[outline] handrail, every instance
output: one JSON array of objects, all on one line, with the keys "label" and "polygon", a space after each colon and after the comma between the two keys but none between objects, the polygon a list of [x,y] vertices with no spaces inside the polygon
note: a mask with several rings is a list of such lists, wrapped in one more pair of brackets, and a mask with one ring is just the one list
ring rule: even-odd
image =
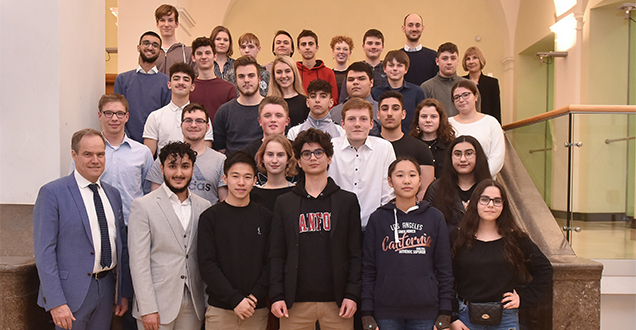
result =
[{"label": "handrail", "polygon": [[636,137],[632,136],[631,137],[627,137],[614,139],[606,139],[605,142],[607,144],[609,144],[614,142],[627,141],[631,140],[636,139]]},{"label": "handrail", "polygon": [[570,105],[565,107],[564,107],[534,116],[511,123],[503,126],[504,131],[526,126],[558,117],[571,113],[586,113],[590,114],[595,113],[636,113],[636,106],[632,105]]}]

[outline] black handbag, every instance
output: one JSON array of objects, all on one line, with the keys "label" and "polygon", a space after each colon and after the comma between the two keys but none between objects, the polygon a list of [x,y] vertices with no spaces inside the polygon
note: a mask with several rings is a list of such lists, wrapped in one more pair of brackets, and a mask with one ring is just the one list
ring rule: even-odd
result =
[{"label": "black handbag", "polygon": [[468,302],[468,309],[470,322],[474,324],[485,325],[498,325],[502,322],[503,304],[498,302],[474,303]]}]

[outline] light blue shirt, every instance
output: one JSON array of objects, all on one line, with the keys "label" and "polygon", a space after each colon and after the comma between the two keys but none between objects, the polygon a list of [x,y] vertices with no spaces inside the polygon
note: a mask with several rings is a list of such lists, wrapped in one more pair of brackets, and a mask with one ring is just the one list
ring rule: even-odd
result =
[{"label": "light blue shirt", "polygon": [[142,196],[150,192],[150,186],[146,181],[146,176],[153,164],[153,157],[148,147],[125,136],[121,144],[115,147],[111,145],[108,139],[105,151],[105,170],[99,179],[113,186],[120,192],[122,199],[124,219],[126,225],[128,225],[128,219],[130,211],[130,205],[133,200]]}]

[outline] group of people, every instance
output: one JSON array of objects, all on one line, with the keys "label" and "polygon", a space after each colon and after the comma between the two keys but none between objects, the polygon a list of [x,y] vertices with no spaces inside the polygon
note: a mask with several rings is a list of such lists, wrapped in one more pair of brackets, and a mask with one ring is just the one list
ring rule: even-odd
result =
[{"label": "group of people", "polygon": [[[114,94],[104,94],[97,104],[101,130],[83,129],[72,135],[73,173],[42,186],[34,207],[34,251],[41,283],[38,304],[50,312],[57,329],[109,329],[112,315],[124,316],[124,329],[315,329],[518,329],[517,309],[537,302],[549,287],[552,273],[550,262],[514,221],[504,187],[492,179],[503,167],[504,147],[500,119],[486,113],[500,114],[497,80],[480,74],[486,62],[479,48],[471,47],[464,56],[467,79],[456,76],[459,53],[455,44],[445,43],[435,52],[419,44],[423,28],[421,16],[408,14],[402,27],[407,39],[404,49],[389,52],[381,59],[385,41],[381,32],[371,28],[362,39],[366,60],[346,65],[354,45],[351,37],[337,36],[330,41],[337,67],[331,70],[316,58],[318,35],[304,29],[295,41],[303,61],[293,61],[294,41],[287,31],[277,31],[272,44],[275,60],[263,67],[256,61],[261,42],[250,32],[238,38],[242,57],[232,59],[232,38],[228,28],[217,26],[209,37],[198,37],[188,46],[177,42],[178,12],[174,6],[162,5],[154,12],[160,35],[149,30],[139,38],[139,68],[117,75]],[[494,312],[476,312],[482,303],[495,304]]]}]

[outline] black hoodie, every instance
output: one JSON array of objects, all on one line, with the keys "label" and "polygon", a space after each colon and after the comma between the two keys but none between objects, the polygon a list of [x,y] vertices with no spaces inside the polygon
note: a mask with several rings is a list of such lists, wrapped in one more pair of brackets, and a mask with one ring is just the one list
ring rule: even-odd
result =
[{"label": "black hoodie", "polygon": [[435,320],[441,310],[450,311],[453,298],[453,285],[452,264],[448,230],[442,213],[425,201],[419,203],[406,213],[396,208],[394,200],[380,207],[371,215],[365,231],[363,249],[362,302],[360,310],[366,315],[372,315],[377,319],[403,318],[410,319],[424,319]]},{"label": "black hoodie", "polygon": [[[270,285],[270,298],[273,303],[284,299],[289,309],[297,299],[319,301],[327,299],[335,301],[339,307],[345,297],[359,303],[361,284],[361,231],[360,208],[355,194],[340,189],[330,177],[322,193],[316,198],[307,195],[302,179],[291,192],[279,196],[275,204],[270,237],[270,256],[271,268]],[[319,275],[322,288],[307,282]],[[325,267],[319,273],[311,274],[311,269]],[[324,284],[325,279],[331,283]]]}]

